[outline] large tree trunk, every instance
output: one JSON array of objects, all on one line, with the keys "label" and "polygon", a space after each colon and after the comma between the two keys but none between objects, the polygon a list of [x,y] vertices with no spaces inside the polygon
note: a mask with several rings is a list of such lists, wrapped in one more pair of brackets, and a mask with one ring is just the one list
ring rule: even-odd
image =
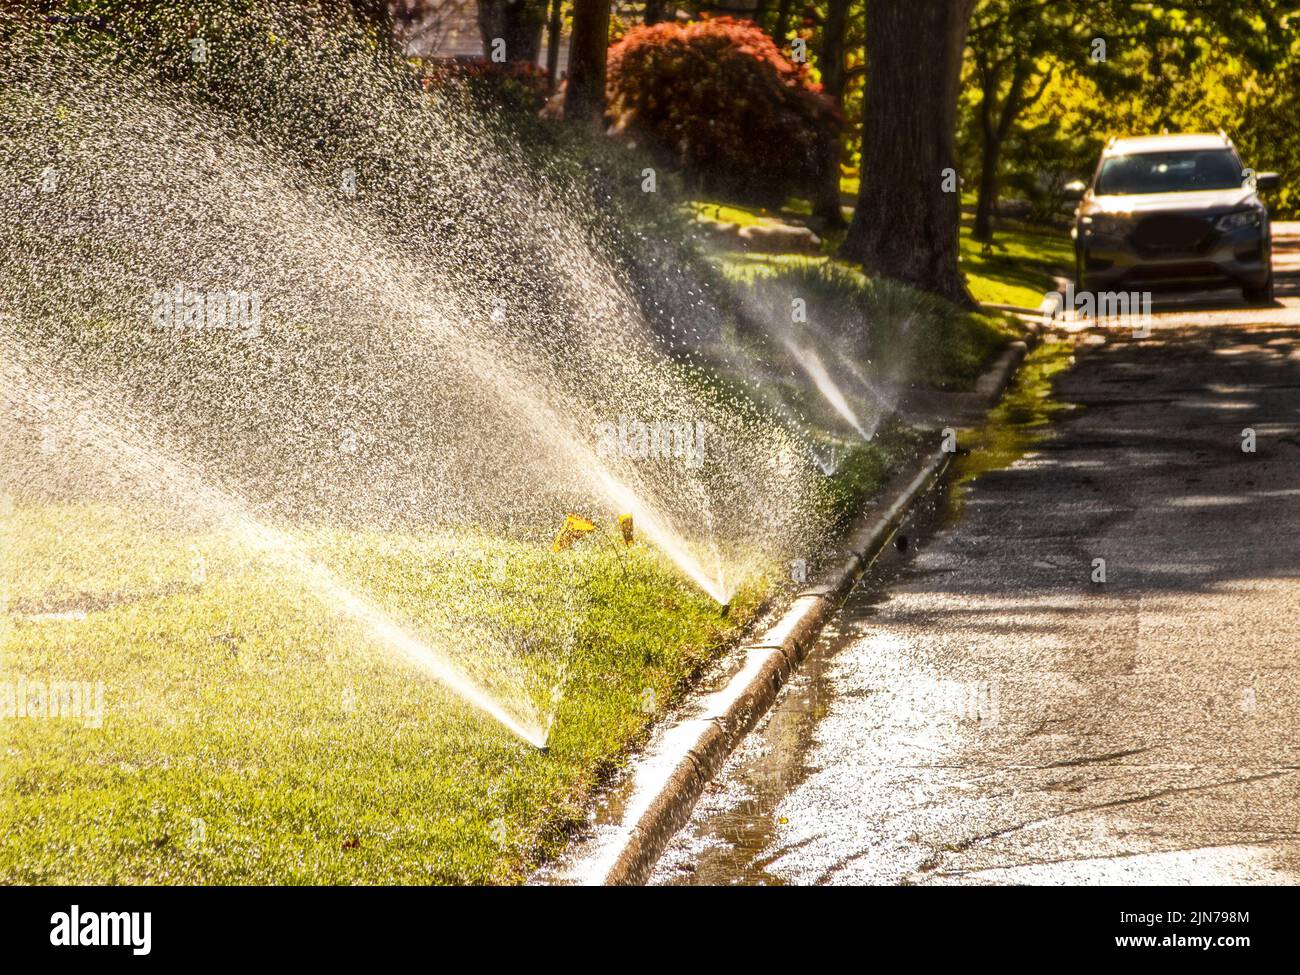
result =
[{"label": "large tree trunk", "polygon": [[[844,54],[844,42],[850,0],[829,0],[822,28],[822,43],[819,62],[822,78],[823,92],[841,108],[845,85]],[[813,213],[824,229],[841,229],[845,224],[841,210],[840,182],[841,136],[839,132],[828,132],[823,135],[819,147],[819,182],[816,188]]]},{"label": "large tree trunk", "polygon": [[541,45],[542,33],[546,18],[547,0],[477,0],[477,18],[486,56],[491,57],[494,40],[499,39],[505,40],[505,57],[509,61],[537,62]]},{"label": "large tree trunk", "polygon": [[665,19],[664,14],[664,0],[646,0],[644,7],[644,24],[648,26],[656,24]]},{"label": "large tree trunk", "polygon": [[567,119],[598,121],[603,117],[605,101],[605,74],[610,16],[610,0],[574,0],[574,25],[571,39],[564,113]]},{"label": "large tree trunk", "polygon": [[858,204],[840,255],[861,263],[867,273],[892,278],[969,307],[973,305],[958,264],[960,192],[944,192],[945,170],[956,171],[954,133],[962,54],[973,0],[871,0],[868,7],[867,42],[867,83],[864,107],[861,190]]}]

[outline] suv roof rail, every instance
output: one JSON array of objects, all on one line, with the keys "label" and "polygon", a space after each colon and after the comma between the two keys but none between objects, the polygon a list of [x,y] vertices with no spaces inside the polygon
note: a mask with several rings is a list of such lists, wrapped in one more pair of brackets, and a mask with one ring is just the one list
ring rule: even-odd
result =
[{"label": "suv roof rail", "polygon": [[1217,134],[1223,139],[1226,145],[1231,146],[1233,145],[1232,141],[1223,128],[1219,127],[1217,130]]}]

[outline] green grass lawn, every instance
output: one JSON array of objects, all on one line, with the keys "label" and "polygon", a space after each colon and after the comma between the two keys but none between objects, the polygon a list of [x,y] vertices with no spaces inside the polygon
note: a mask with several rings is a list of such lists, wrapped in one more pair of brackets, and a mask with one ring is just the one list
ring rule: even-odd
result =
[{"label": "green grass lawn", "polygon": [[[985,246],[971,239],[972,215],[964,213],[960,234],[960,263],[972,295],[981,303],[1037,309],[1046,293],[1054,289],[1053,276],[1061,272],[1069,273],[1073,265],[1072,243],[1064,231],[1004,221],[995,229],[994,242],[985,253]],[[718,256],[727,275],[741,281],[768,270],[831,261],[849,268],[854,266],[832,257],[842,237],[837,234],[825,240],[822,255],[721,251]],[[807,201],[791,200],[778,212],[713,201],[693,201],[689,207],[696,219],[744,226],[784,220],[798,220],[809,215]]]},{"label": "green grass lawn", "polygon": [[1054,290],[1053,274],[1070,273],[1073,266],[1073,250],[1068,234],[1053,229],[1007,224],[997,227],[989,253],[984,253],[984,246],[971,239],[971,220],[963,219],[960,241],[960,262],[972,295],[981,303],[1010,305],[1037,310],[1047,292]]},{"label": "green grass lawn", "polygon": [[[653,547],[638,539],[626,547],[615,525],[601,525],[563,552],[551,552],[549,528],[530,543],[483,533],[297,530],[291,537],[310,558],[505,702],[531,701],[554,716],[547,755],[523,742],[385,645],[280,560],[269,560],[228,532],[162,529],[149,513],[99,505],[54,503],[11,507],[0,518],[6,612],[0,619],[0,689],[58,682],[103,683],[102,720],[85,711],[71,717],[0,717],[1,884],[204,884],[517,883],[563,848],[596,790],[701,670],[740,635],[766,597],[777,591],[779,566],[758,570],[734,596],[726,614]],[[899,431],[851,451],[827,487],[828,511],[842,527],[914,447],[913,437]]]},{"label": "green grass lawn", "polygon": [[0,680],[104,682],[103,724],[70,718],[9,718],[0,722],[4,737],[0,883],[505,883],[521,881],[538,860],[561,849],[571,825],[583,817],[591,791],[689,679],[747,620],[771,580],[753,579],[725,615],[656,551],[638,542],[629,549],[606,527],[564,552],[478,535],[331,534],[310,540],[313,553],[414,632],[447,647],[463,669],[499,687],[529,685],[535,696],[561,684],[549,754],[541,754],[461,702],[416,667],[388,653],[349,619],[304,590],[300,580],[254,561],[220,536],[153,532],[126,511],[60,505],[14,510],[5,521],[9,607]]},{"label": "green grass lawn", "polygon": [[690,202],[687,206],[697,220],[719,223],[733,223],[739,226],[753,226],[775,221],[780,215],[773,215],[764,210],[719,202],[699,200]]},{"label": "green grass lawn", "polygon": [[[868,278],[859,267],[828,254],[767,253],[724,249],[712,251],[711,258],[725,280],[741,292],[742,307],[771,309],[770,315],[785,311],[792,296],[803,298],[810,321],[833,325],[825,337],[831,346],[853,347],[855,329],[865,341],[851,354],[864,360],[859,366],[869,365],[879,379],[955,390],[970,389],[990,357],[1018,333],[1019,325],[1003,313],[963,310],[944,300],[888,280]],[[760,358],[769,359],[773,351],[759,346],[752,351]],[[707,204],[702,212],[711,213],[715,206]],[[767,219],[766,215],[753,214],[754,219]]]}]

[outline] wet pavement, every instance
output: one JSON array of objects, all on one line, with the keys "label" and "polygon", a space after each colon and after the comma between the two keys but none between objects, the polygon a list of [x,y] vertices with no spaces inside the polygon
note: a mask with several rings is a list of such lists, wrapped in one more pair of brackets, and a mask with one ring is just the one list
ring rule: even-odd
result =
[{"label": "wet pavement", "polygon": [[[1007,467],[983,472],[961,487],[960,511],[936,497],[855,591],[776,706],[739,748],[658,865],[655,883],[1089,884],[1292,883],[1300,879],[1300,383],[1300,304],[1289,297],[1270,310],[1179,309],[1140,342],[1114,333],[1076,336],[1075,365],[1057,377],[1054,395],[1060,407],[1026,452]],[[1242,450],[1246,429],[1254,431],[1254,452]]]}]

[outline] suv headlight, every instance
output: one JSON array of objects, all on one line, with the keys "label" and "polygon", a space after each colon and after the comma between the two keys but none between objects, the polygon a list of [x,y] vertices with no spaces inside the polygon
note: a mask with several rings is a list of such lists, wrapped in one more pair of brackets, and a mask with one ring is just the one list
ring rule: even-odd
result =
[{"label": "suv headlight", "polygon": [[1093,233],[1114,236],[1122,236],[1126,234],[1131,226],[1127,217],[1113,215],[1099,214],[1081,218],[1081,223]]},{"label": "suv headlight", "polygon": [[1261,212],[1256,209],[1250,209],[1225,214],[1219,217],[1216,222],[1217,229],[1227,232],[1246,228],[1259,226],[1261,222]]}]

